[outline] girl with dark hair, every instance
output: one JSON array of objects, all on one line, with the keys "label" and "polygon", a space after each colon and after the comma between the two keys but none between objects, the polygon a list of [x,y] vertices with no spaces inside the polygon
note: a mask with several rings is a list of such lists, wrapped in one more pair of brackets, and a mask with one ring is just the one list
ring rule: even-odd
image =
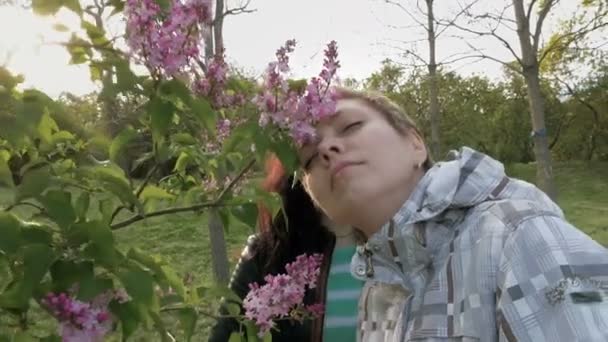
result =
[{"label": "girl with dark hair", "polygon": [[[275,156],[268,160],[266,167],[267,175],[263,186],[266,191],[279,193],[283,203],[284,213],[279,212],[272,221],[269,211],[260,206],[259,224],[260,233],[250,237],[232,276],[229,286],[240,298],[244,298],[249,290],[248,285],[253,282],[264,285],[264,275],[271,274],[285,273],[285,265],[295,260],[298,255],[319,253],[323,255],[323,261],[317,287],[307,292],[304,299],[304,304],[322,303],[325,307],[325,315],[313,321],[308,320],[301,323],[283,320],[277,322],[276,329],[272,331],[273,342],[287,341],[292,342],[307,341],[332,341],[338,338],[344,341],[356,341],[357,305],[363,283],[350,275],[348,264],[355,250],[354,231],[349,227],[334,225],[316,208],[301,183],[286,175],[279,161]],[[233,318],[221,318],[213,328],[209,342],[223,342],[228,340],[231,333],[240,331],[239,323]],[[221,309],[222,314],[227,314],[226,309]]]}]

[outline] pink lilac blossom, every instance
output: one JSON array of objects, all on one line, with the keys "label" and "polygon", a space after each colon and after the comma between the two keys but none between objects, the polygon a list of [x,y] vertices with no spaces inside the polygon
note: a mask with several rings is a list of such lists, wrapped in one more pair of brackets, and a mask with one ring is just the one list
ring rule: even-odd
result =
[{"label": "pink lilac blossom", "polygon": [[114,298],[121,304],[131,299],[124,290],[118,290],[115,292],[111,291],[107,291],[97,296],[89,303],[78,300],[66,293],[48,293],[42,300],[43,304],[49,311],[60,323],[59,332],[64,342],[94,342],[103,341],[104,337],[111,331],[112,325],[112,318],[107,307]]},{"label": "pink lilac blossom", "polygon": [[142,62],[156,74],[175,75],[189,65],[190,61],[198,56],[201,50],[202,35],[212,22],[212,7],[211,0],[192,0],[186,1],[172,0],[169,8],[165,13],[154,0],[127,0],[125,12],[126,13],[127,41],[133,57],[138,61]]},{"label": "pink lilac blossom", "polygon": [[243,94],[226,94],[225,87],[227,81],[228,67],[223,55],[216,55],[209,63],[206,69],[204,77],[195,80],[192,87],[196,93],[209,99],[211,106],[215,109],[219,109],[228,107],[242,105],[245,101]]},{"label": "pink lilac blossom", "polygon": [[334,81],[340,64],[338,60],[337,43],[332,40],[327,46],[322,70],[318,77],[313,77],[307,85],[303,95],[289,89],[285,76],[289,71],[289,60],[288,53],[292,53],[296,44],[294,40],[290,40],[276,52],[277,61],[270,62],[264,74],[264,91],[253,99],[261,112],[259,124],[263,127],[269,124],[275,125],[282,129],[287,130],[294,141],[299,145],[303,144],[314,138],[315,133],[314,126],[318,121],[334,114],[337,97],[331,85]]},{"label": "pink lilac blossom", "polygon": [[251,283],[249,292],[243,302],[246,318],[255,322],[259,329],[259,337],[263,336],[275,325],[274,320],[289,317],[302,317],[302,310],[305,314],[316,316],[322,313],[324,307],[320,304],[305,306],[303,300],[307,288],[315,288],[320,271],[320,267],[322,260],[322,255],[318,254],[308,256],[304,254],[297,257],[295,261],[286,265],[287,274],[267,275],[264,279],[265,283],[262,287],[256,283]]}]

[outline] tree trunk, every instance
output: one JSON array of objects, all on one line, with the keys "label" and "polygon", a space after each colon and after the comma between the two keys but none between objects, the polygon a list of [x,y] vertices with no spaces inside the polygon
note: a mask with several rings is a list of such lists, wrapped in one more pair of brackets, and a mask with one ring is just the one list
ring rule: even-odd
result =
[{"label": "tree trunk", "polygon": [[205,64],[208,65],[208,64],[212,59],[214,55],[214,51],[213,32],[213,27],[210,27],[208,32],[204,35],[205,51]]},{"label": "tree trunk", "polygon": [[557,192],[553,183],[552,164],[545,124],[544,113],[544,102],[541,90],[538,72],[538,67],[524,72],[524,76],[526,81],[528,97],[532,122],[533,131],[534,151],[537,164],[537,178],[540,188],[546,192],[552,199],[556,199]]},{"label": "tree trunk", "polygon": [[212,266],[212,270],[215,282],[221,285],[227,285],[230,279],[229,264],[226,247],[223,225],[222,221],[216,209],[211,209],[209,212],[208,222],[211,252]]},{"label": "tree trunk", "polygon": [[552,165],[545,122],[545,112],[543,94],[542,96],[539,74],[539,67],[537,53],[530,39],[531,35],[530,33],[529,20],[526,16],[523,0],[513,0],[515,15],[517,23],[517,31],[521,49],[521,57],[520,61],[524,78],[526,83],[533,131],[534,152],[537,165],[537,181],[541,189],[550,197],[555,200],[557,196],[557,192],[553,182]]},{"label": "tree trunk", "polygon": [[215,16],[213,28],[214,40],[215,55],[222,55],[224,52],[223,34],[224,8],[224,0],[217,0],[216,3]]},{"label": "tree trunk", "polygon": [[428,65],[429,77],[429,112],[431,128],[431,154],[436,158],[441,158],[440,131],[440,123],[439,92],[437,76],[436,51],[436,39],[434,21],[433,4],[433,0],[426,0],[428,13],[427,17],[428,21],[428,28],[427,26],[429,49],[429,61]]}]

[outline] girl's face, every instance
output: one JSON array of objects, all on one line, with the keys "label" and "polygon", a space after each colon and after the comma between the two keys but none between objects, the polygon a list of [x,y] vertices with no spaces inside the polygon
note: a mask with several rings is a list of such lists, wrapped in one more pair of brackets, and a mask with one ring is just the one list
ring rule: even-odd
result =
[{"label": "girl's face", "polygon": [[400,133],[387,121],[383,115],[360,99],[344,99],[338,101],[335,115],[321,121],[317,126],[317,140],[302,147],[299,152],[300,161],[304,171],[304,184],[315,201],[330,218],[337,223],[357,226],[357,217],[369,210],[374,211],[383,203],[383,198],[395,192],[408,192],[419,179],[415,176],[421,172],[416,166],[422,164],[426,158],[426,149],[420,137],[412,131],[405,134]]}]

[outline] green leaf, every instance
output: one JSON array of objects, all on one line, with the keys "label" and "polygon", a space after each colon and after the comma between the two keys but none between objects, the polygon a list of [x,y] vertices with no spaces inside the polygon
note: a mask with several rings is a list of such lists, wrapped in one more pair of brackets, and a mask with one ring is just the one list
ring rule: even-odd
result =
[{"label": "green leaf", "polygon": [[93,258],[97,261],[108,265],[112,265],[116,262],[117,258],[114,247],[114,238],[109,226],[100,221],[87,221],[74,224],[70,232],[78,238],[84,238],[85,242],[89,242],[85,249],[86,255]]},{"label": "green leaf", "polygon": [[62,229],[67,230],[71,224],[76,221],[76,215],[71,203],[71,193],[60,190],[50,190],[38,198],[45,208],[47,213],[51,219],[57,223]]},{"label": "green leaf", "polygon": [[65,260],[61,259],[54,262],[50,267],[50,271],[53,282],[58,288],[64,291],[68,289],[76,283],[84,279],[91,278],[94,276],[93,263],[87,261],[79,262],[71,260]]},{"label": "green leaf", "polygon": [[4,291],[0,293],[0,308],[20,311],[24,311],[28,309],[30,296],[24,290],[23,279],[16,279],[7,286],[5,287]]},{"label": "green leaf", "polygon": [[244,341],[244,337],[240,333],[236,332],[232,332],[228,341],[229,342],[242,342]]},{"label": "green leaf", "polygon": [[202,98],[197,98],[192,101],[191,106],[192,111],[194,115],[198,120],[206,129],[210,136],[215,136],[216,131],[217,119],[217,113],[213,109],[208,101]]},{"label": "green leaf", "polygon": [[141,194],[141,197],[144,202],[149,200],[152,199],[168,199],[170,200],[175,198],[175,195],[174,195],[170,193],[166,190],[156,186],[152,185],[147,185],[143,190]]},{"label": "green leaf", "polygon": [[105,36],[105,33],[101,27],[101,29],[99,28],[94,24],[84,20],[81,20],[81,26],[86,32],[88,36],[92,41],[96,40]]},{"label": "green leaf", "polygon": [[39,284],[48,271],[50,266],[55,261],[55,256],[52,249],[49,246],[41,244],[31,244],[22,247],[24,276],[23,275],[22,291],[28,298],[32,296],[34,290]]},{"label": "green leaf", "polygon": [[122,336],[124,342],[136,331],[139,324],[142,320],[142,315],[138,308],[137,304],[132,301],[127,301],[129,302],[123,303],[111,302],[109,306],[112,313],[119,318],[122,328]]},{"label": "green leaf", "polygon": [[49,111],[45,111],[40,120],[37,129],[37,136],[41,139],[42,143],[47,145],[46,148],[50,149],[55,147],[51,145],[53,141],[53,137],[54,133],[58,131],[59,129],[56,123],[52,118],[48,112]]},{"label": "green leaf", "polygon": [[128,143],[130,143],[133,139],[137,137],[136,131],[131,127],[127,127],[116,136],[113,140],[110,146],[109,150],[109,154],[110,160],[115,163],[119,163],[119,159],[124,158],[125,154],[124,153],[126,149]]},{"label": "green leaf", "polygon": [[244,321],[244,323],[246,330],[247,337],[248,341],[259,342],[260,342],[260,339],[257,334],[258,334],[259,330],[253,321]]},{"label": "green leaf", "polygon": [[171,4],[170,0],[154,0],[160,7],[160,8],[164,10],[168,10],[170,8],[170,4]]},{"label": "green leaf", "polygon": [[38,243],[47,245],[51,245],[52,241],[53,241],[52,234],[49,228],[44,228],[37,224],[31,223],[27,223],[23,222],[21,229],[21,238],[24,243]]},{"label": "green leaf", "polygon": [[25,332],[17,332],[13,337],[13,342],[35,342],[40,340],[36,339],[29,334]]},{"label": "green leaf", "polygon": [[148,104],[148,111],[150,115],[151,123],[151,127],[153,138],[155,143],[161,143],[165,135],[168,131],[172,121],[175,109],[173,104],[167,101],[163,101],[163,100],[155,96]]},{"label": "green leaf", "polygon": [[77,297],[79,299],[86,302],[89,302],[99,295],[103,293],[113,289],[113,281],[107,278],[95,277],[91,275],[79,279],[79,289]]},{"label": "green leaf", "polygon": [[229,314],[233,316],[237,316],[241,314],[241,306],[238,304],[231,302],[227,302],[226,301],[225,306]]},{"label": "green leaf", "polygon": [[84,39],[79,37],[75,34],[72,34],[67,46],[67,49],[71,56],[70,64],[81,64],[86,63],[89,59],[93,57],[93,53],[90,42]]},{"label": "green leaf", "polygon": [[39,340],[42,342],[60,342],[62,341],[61,337],[58,336],[53,334],[54,335],[50,335]]},{"label": "green leaf", "polygon": [[64,6],[80,16],[81,14],[82,16],[83,11],[81,7],[80,2],[79,0],[62,0]]},{"label": "green leaf", "polygon": [[138,82],[137,76],[133,73],[127,60],[122,60],[122,59],[115,63],[116,71],[116,81],[117,79],[116,88],[117,92],[126,92],[130,91],[134,89]]},{"label": "green leaf", "polygon": [[181,325],[183,330],[186,341],[191,341],[193,334],[195,330],[198,317],[196,310],[192,308],[188,307],[189,308],[183,308],[178,310],[177,314]]},{"label": "green leaf", "polygon": [[51,135],[51,145],[55,145],[59,143],[73,142],[76,140],[75,136],[71,133],[67,131],[60,131]]},{"label": "green leaf", "polygon": [[90,205],[90,195],[89,193],[85,191],[86,192],[82,192],[75,202],[74,205],[74,211],[78,219],[83,220],[87,217],[87,213]]},{"label": "green leaf", "polygon": [[154,273],[160,285],[166,290],[170,287],[179,295],[183,298],[187,297],[184,285],[180,278],[174,270],[163,262],[162,259],[153,257],[146,254],[142,251],[136,248],[131,248],[128,253],[127,256],[149,269]]},{"label": "green leaf", "polygon": [[215,285],[211,287],[203,286],[197,288],[197,291],[200,297],[213,298],[224,298],[229,301],[237,303],[242,303],[242,299],[232,290],[229,287],[220,285]]},{"label": "green leaf", "polygon": [[177,160],[175,165],[174,170],[175,171],[179,172],[181,174],[185,173],[185,171],[187,167],[192,159],[190,155],[186,152],[181,152]]},{"label": "green leaf", "polygon": [[299,161],[298,160],[298,155],[294,149],[291,143],[284,141],[273,141],[271,144],[271,149],[277,156],[281,161],[287,173],[291,173],[293,171],[297,169]]},{"label": "green leaf", "polygon": [[130,185],[123,172],[120,168],[101,166],[93,169],[94,174],[105,189],[115,195],[125,204],[130,204],[135,205],[143,213],[143,209],[142,205],[133,192]]},{"label": "green leaf", "polygon": [[119,277],[130,297],[136,302],[144,306],[149,310],[154,310],[158,309],[157,299],[154,293],[154,280],[151,274],[137,267],[129,267],[129,269],[120,273]]},{"label": "green leaf", "polygon": [[16,194],[16,200],[17,202],[28,198],[37,197],[42,194],[45,189],[49,186],[50,182],[50,176],[47,168],[41,168],[39,169],[33,170],[26,173],[23,177],[21,184],[17,187]]},{"label": "green leaf", "polygon": [[153,312],[149,314],[154,323],[154,325],[161,338],[161,342],[171,342],[175,341],[175,339],[167,329],[165,324],[162,319],[161,319],[159,314]]},{"label": "green leaf", "polygon": [[256,204],[252,203],[248,203],[236,207],[232,210],[232,214],[238,219],[245,224],[254,229],[257,225],[258,213],[258,208]]},{"label": "green leaf", "polygon": [[62,5],[64,0],[32,0],[32,7],[35,14],[42,15],[52,15],[58,12]]},{"label": "green leaf", "polygon": [[0,251],[10,255],[16,252],[22,243],[21,238],[20,231],[21,223],[18,218],[14,215],[10,213],[4,212],[0,212]]},{"label": "green leaf", "polygon": [[14,188],[14,184],[11,171],[8,165],[8,161],[10,160],[10,154],[6,151],[0,151],[0,187]]},{"label": "green leaf", "polygon": [[110,199],[106,199],[104,200],[100,200],[98,204],[99,204],[99,212],[101,213],[102,219],[101,217],[102,222],[109,224],[111,219],[111,217],[115,209],[114,210],[114,205],[112,200]]},{"label": "green leaf", "polygon": [[109,4],[114,7],[114,9],[111,14],[112,15],[122,12],[124,9],[124,8],[126,1],[122,0],[109,0]]},{"label": "green leaf", "polygon": [[191,135],[187,133],[178,133],[171,135],[171,141],[175,144],[177,144],[187,146],[192,145],[196,145],[197,143],[196,139]]},{"label": "green leaf", "polygon": [[188,88],[184,83],[177,79],[173,79],[162,83],[159,88],[160,95],[165,99],[171,101],[177,105],[180,100],[184,105],[189,106],[191,105],[193,100],[191,92]]},{"label": "green leaf", "polygon": [[57,23],[53,25],[53,29],[60,32],[68,32],[70,30],[67,26],[60,23]]},{"label": "green leaf", "polygon": [[93,63],[90,63],[89,65],[89,69],[90,77],[92,81],[98,81],[102,80],[102,70],[100,66]]}]

